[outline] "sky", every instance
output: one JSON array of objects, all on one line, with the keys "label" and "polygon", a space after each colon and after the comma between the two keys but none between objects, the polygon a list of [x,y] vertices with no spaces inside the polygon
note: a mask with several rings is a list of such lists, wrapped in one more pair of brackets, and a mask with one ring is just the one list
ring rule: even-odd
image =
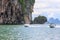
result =
[{"label": "sky", "polygon": [[35,2],[32,14],[32,19],[33,19],[38,16],[40,15],[48,17],[47,18],[47,19],[54,18],[54,19],[58,18],[60,20],[59,16],[60,18],[60,0],[35,0]]}]

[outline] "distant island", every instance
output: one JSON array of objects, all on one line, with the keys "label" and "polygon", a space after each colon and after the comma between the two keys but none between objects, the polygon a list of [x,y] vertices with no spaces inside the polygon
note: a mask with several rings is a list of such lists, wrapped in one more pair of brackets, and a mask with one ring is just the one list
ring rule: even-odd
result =
[{"label": "distant island", "polygon": [[57,19],[51,18],[48,20],[49,23],[60,24],[60,20],[56,18]]},{"label": "distant island", "polygon": [[32,22],[32,24],[43,24],[47,22],[47,17],[43,16],[40,16],[40,14],[37,18],[36,16]]}]

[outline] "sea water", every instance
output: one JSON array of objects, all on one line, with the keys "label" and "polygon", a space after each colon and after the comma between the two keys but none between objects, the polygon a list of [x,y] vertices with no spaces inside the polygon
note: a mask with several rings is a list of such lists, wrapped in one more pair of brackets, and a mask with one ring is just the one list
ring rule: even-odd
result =
[{"label": "sea water", "polygon": [[[34,27],[24,27],[24,25],[0,25],[0,40],[60,40],[60,28],[56,27],[57,28],[51,28],[46,26],[42,27],[41,26],[43,25],[30,25]],[[38,26],[40,27],[37,27]]]}]

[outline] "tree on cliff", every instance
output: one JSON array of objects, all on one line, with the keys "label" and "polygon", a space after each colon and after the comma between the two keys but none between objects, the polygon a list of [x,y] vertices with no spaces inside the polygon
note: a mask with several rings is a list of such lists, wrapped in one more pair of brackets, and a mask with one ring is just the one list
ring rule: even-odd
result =
[{"label": "tree on cliff", "polygon": [[47,22],[47,18],[44,16],[39,16],[35,18],[33,22],[33,23],[38,24],[45,24],[43,23]]}]

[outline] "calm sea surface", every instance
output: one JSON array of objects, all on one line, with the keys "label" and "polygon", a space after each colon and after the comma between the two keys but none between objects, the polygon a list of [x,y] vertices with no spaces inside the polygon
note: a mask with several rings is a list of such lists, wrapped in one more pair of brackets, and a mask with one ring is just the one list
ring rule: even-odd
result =
[{"label": "calm sea surface", "polygon": [[[29,27],[24,27],[24,25],[0,25],[0,40],[60,40],[60,28],[56,27],[57,28],[50,28],[45,26],[43,27],[36,27],[39,26],[43,26],[41,25],[32,25]],[[57,24],[57,26],[58,26],[58,25]]]}]

